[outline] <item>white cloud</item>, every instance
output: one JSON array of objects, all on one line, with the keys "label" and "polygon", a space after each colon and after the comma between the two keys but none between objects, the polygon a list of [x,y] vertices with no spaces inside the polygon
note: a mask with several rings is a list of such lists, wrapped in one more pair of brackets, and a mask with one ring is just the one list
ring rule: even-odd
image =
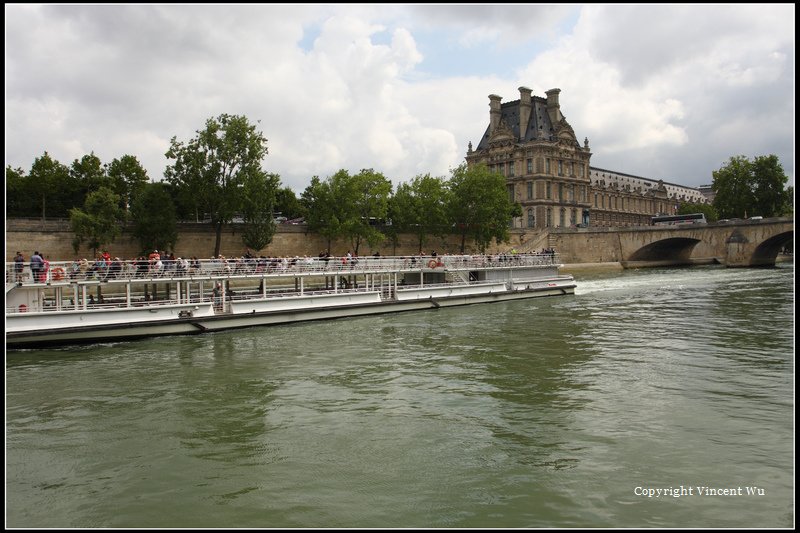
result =
[{"label": "white cloud", "polygon": [[[535,79],[540,93],[552,87],[561,87],[561,108],[580,137],[589,136],[595,165],[616,170],[694,185],[711,182],[711,172],[720,167],[714,163],[740,153],[755,157],[765,152],[752,152],[754,133],[774,140],[765,146],[767,153],[783,152],[784,169],[793,178],[793,153],[787,140],[793,139],[793,125],[762,110],[777,105],[786,116],[794,115],[793,93],[780,84],[793,77],[793,23],[782,20],[780,13],[764,12],[762,8],[726,6],[595,6],[585,8],[573,33],[519,71],[520,80]],[[690,175],[656,155],[661,147],[674,156],[694,160],[705,152],[708,163]],[[725,130],[724,143],[717,136]],[[766,91],[772,85],[779,91]],[[750,121],[740,119],[749,115]]]},{"label": "white cloud", "polygon": [[[65,165],[93,150],[105,162],[127,153],[137,156],[153,178],[162,177],[170,137],[188,141],[207,119],[222,113],[241,114],[258,123],[270,145],[264,168],[281,175],[284,183],[301,192],[314,174],[325,178],[343,167],[352,172],[371,167],[399,183],[419,174],[445,175],[464,160],[469,140],[476,146],[488,123],[488,94],[497,93],[507,101],[517,99],[520,84],[533,88],[535,96],[559,86],[562,110],[580,138],[589,137],[595,166],[693,185],[710,182],[710,172],[731,155],[777,153],[793,181],[794,68],[794,6],[584,6],[574,27],[562,29],[579,6],[438,6],[368,5],[150,6],[6,5],[6,162],[26,169],[46,150]],[[419,71],[422,64],[451,66],[447,74],[432,76]],[[509,57],[524,57],[513,77],[501,73]],[[515,44],[522,37],[538,41],[537,50]]]}]

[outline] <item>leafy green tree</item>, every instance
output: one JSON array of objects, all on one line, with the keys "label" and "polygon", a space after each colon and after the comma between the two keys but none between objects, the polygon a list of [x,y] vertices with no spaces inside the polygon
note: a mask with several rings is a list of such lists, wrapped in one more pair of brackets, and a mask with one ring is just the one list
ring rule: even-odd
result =
[{"label": "leafy green tree", "polygon": [[731,157],[728,163],[712,173],[713,177],[712,189],[715,193],[714,206],[721,218],[744,218],[757,215],[769,217],[783,214],[789,193],[784,187],[788,180],[776,155],[756,157],[752,162],[744,156]]},{"label": "leafy green tree", "polygon": [[129,210],[134,198],[143,191],[149,180],[146,171],[135,156],[131,155],[123,155],[121,158],[112,160],[107,169],[107,174],[113,187],[113,191],[121,198],[121,206],[126,212]]},{"label": "leafy green tree", "polygon": [[385,221],[388,213],[388,203],[392,187],[391,183],[385,176],[371,169],[365,169],[353,176],[343,169],[323,181],[315,176],[302,195],[301,200],[307,212],[306,221],[310,230],[318,233],[326,238],[329,250],[332,241],[338,238],[346,238],[350,240],[353,250],[357,255],[361,244],[365,241],[372,246],[376,246],[385,239],[385,235],[376,227],[376,223]]},{"label": "leafy green tree", "polygon": [[9,164],[6,169],[6,215],[9,217],[27,217],[36,216],[37,212],[37,208],[36,197],[29,193],[28,189],[30,181],[24,170],[20,168],[13,169]]},{"label": "leafy green tree", "polygon": [[51,158],[46,151],[42,157],[35,159],[28,176],[28,184],[26,188],[33,197],[37,199],[37,203],[41,210],[41,219],[46,220],[48,210],[52,216],[66,216],[69,206],[82,205],[83,200],[77,204],[73,203],[77,198],[67,198],[66,205],[60,192],[64,190],[64,186],[71,182],[69,170],[66,166]]},{"label": "leafy green tree", "polygon": [[88,194],[98,190],[102,187],[108,188],[114,190],[113,185],[100,159],[93,152],[85,155],[80,159],[75,159],[70,168],[70,176],[77,186],[80,196],[79,198],[85,199]]},{"label": "leafy green tree", "polygon": [[288,219],[293,219],[305,217],[306,213],[301,201],[290,187],[283,187],[276,192],[275,209],[276,214],[280,213]]},{"label": "leafy green tree", "polygon": [[520,214],[520,207],[509,199],[504,177],[498,173],[492,172],[483,164],[468,167],[465,163],[452,170],[452,176],[449,182],[448,212],[457,230],[461,236],[461,252],[465,253],[467,236],[473,239],[479,250],[483,253],[493,238],[498,242],[508,242],[510,238],[509,227],[515,213]]},{"label": "leafy green tree", "polygon": [[92,192],[87,196],[84,209],[74,208],[70,210],[70,223],[74,235],[73,248],[76,253],[85,241],[87,246],[93,250],[95,255],[99,249],[112,242],[121,234],[121,221],[125,214],[119,207],[119,198],[110,188],[101,187],[97,190]]},{"label": "leafy green tree", "polygon": [[681,215],[686,214],[703,213],[708,222],[714,222],[718,220],[717,212],[713,205],[709,204],[689,203],[681,203],[678,209],[677,214]]},{"label": "leafy green tree", "polygon": [[264,248],[271,242],[276,230],[274,218],[274,209],[277,191],[280,185],[279,175],[260,172],[249,175],[245,180],[243,186],[243,206],[242,211],[245,223],[245,227],[242,237],[244,245],[254,250],[260,250]]},{"label": "leafy green tree", "polygon": [[720,217],[729,218],[744,217],[748,209],[752,207],[752,191],[750,187],[750,161],[744,156],[730,157],[729,162],[718,170],[713,172],[712,190],[715,194],[714,205]]},{"label": "leafy green tree", "polygon": [[409,183],[401,183],[390,200],[389,216],[392,221],[391,229],[394,234],[401,233],[411,233],[416,235],[420,252],[424,249],[430,236],[442,236],[448,233],[450,229],[448,219],[446,199],[447,195],[447,184],[443,178],[435,177],[426,174],[417,176]]},{"label": "leafy green tree", "polygon": [[341,214],[338,212],[331,179],[322,180],[317,176],[313,176],[310,184],[303,192],[301,196],[301,202],[306,212],[306,223],[309,230],[323,236],[327,242],[327,251],[331,251],[331,242],[343,234],[340,219]]},{"label": "leafy green tree", "polygon": [[178,239],[176,210],[174,202],[169,190],[169,184],[161,182],[145,184],[140,193],[136,194],[130,207],[130,214],[133,224],[133,236],[140,242],[140,252],[148,252],[155,249],[162,250],[174,249]]},{"label": "leafy green tree", "polygon": [[760,215],[765,217],[778,216],[784,214],[785,206],[789,200],[789,191],[785,188],[788,181],[787,177],[776,155],[756,156],[752,164],[752,172],[754,201],[752,215]]},{"label": "leafy green tree", "polygon": [[216,230],[214,256],[219,255],[222,229],[242,207],[242,186],[248,176],[261,172],[261,162],[268,152],[266,138],[243,116],[222,114],[206,121],[205,129],[198,131],[196,137],[186,143],[179,142],[174,136],[165,157],[175,160],[174,164],[168,166],[165,172],[166,179],[194,200],[196,216],[200,213],[208,213]]},{"label": "leafy green tree", "polygon": [[780,214],[784,216],[789,216],[793,215],[794,211],[794,186],[789,186],[786,191],[787,191],[785,202]]},{"label": "leafy green tree", "polygon": [[353,177],[341,172],[334,176],[341,178],[334,187],[334,191],[337,195],[337,205],[342,214],[341,219],[344,236],[350,239],[355,255],[359,253],[360,245],[365,241],[372,247],[378,246],[386,237],[375,225],[385,223],[388,212],[388,203],[392,188],[391,182],[382,174],[371,169],[363,169]]},{"label": "leafy green tree", "polygon": [[411,183],[400,183],[389,200],[387,217],[391,220],[391,225],[385,228],[385,234],[395,248],[399,243],[400,234],[407,233],[414,231],[416,219],[414,215],[414,205],[415,199],[412,188]]}]

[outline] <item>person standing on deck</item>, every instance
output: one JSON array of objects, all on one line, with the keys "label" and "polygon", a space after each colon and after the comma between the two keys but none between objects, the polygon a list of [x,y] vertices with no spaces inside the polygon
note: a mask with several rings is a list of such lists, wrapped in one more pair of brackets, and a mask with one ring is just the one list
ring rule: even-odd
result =
[{"label": "person standing on deck", "polygon": [[39,279],[40,272],[43,266],[44,261],[39,253],[39,251],[35,251],[33,256],[31,257],[30,266],[31,271],[32,275],[32,281],[37,284],[40,280]]},{"label": "person standing on deck", "polygon": [[18,282],[22,282],[23,277],[24,263],[24,257],[21,252],[18,251],[14,259],[14,264],[15,280]]},{"label": "person standing on deck", "polygon": [[221,282],[217,282],[212,292],[213,294],[213,303],[215,310],[222,310],[222,301],[223,291]]}]

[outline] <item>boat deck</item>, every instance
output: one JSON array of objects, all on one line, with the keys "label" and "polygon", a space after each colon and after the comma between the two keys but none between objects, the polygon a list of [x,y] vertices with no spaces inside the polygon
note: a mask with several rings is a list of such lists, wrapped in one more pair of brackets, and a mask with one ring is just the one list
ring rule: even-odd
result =
[{"label": "boat deck", "polygon": [[369,293],[369,301],[416,299],[438,295],[467,294],[513,288],[512,280],[552,279],[557,273],[558,257],[551,254],[520,254],[516,255],[477,255],[404,257],[247,259],[224,260],[216,259],[188,262],[120,261],[109,265],[68,262],[51,263],[46,271],[33,275],[28,266],[21,272],[15,272],[12,264],[7,264],[7,295],[6,316],[36,313],[147,308],[214,302],[213,313],[243,312],[242,302],[273,301],[259,307],[284,306],[274,300],[292,298],[297,306],[304,302],[331,302],[334,296],[346,303]]},{"label": "boat deck", "polygon": [[556,255],[521,254],[497,256],[475,256],[332,258],[205,260],[192,263],[143,261],[115,262],[110,265],[55,262],[34,277],[28,265],[20,273],[7,263],[6,304],[6,346],[23,347],[36,345],[130,339],[156,335],[189,334],[245,327],[416,310],[574,293],[574,278],[558,274],[559,261]]},{"label": "boat deck", "polygon": [[462,255],[398,257],[370,257],[294,258],[208,259],[195,262],[164,261],[158,266],[151,261],[123,261],[106,264],[75,262],[52,262],[46,270],[34,276],[28,264],[24,265],[22,271],[15,271],[14,263],[6,263],[6,283],[18,286],[65,285],[72,283],[114,283],[213,280],[222,279],[273,278],[303,276],[348,276],[372,273],[443,272],[447,271],[460,272],[528,267],[546,267],[559,265],[558,254],[515,254],[511,255]]}]

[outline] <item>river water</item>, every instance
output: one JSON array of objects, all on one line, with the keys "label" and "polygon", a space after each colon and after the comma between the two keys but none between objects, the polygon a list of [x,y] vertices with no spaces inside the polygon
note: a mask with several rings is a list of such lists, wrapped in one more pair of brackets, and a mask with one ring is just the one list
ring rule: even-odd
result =
[{"label": "river water", "polygon": [[6,356],[6,526],[11,527],[211,528],[216,527],[475,527],[792,527],[794,523],[794,266],[784,263],[773,269],[728,269],[716,267],[630,271],[578,276],[577,295],[179,337],[61,349],[9,352]]}]

